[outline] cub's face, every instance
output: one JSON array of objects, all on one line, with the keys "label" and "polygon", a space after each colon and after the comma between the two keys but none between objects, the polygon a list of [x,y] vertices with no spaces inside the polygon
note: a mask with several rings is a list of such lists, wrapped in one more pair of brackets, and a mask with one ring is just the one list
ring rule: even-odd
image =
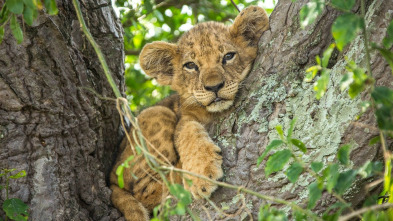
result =
[{"label": "cub's face", "polygon": [[170,85],[184,100],[184,106],[190,104],[197,103],[204,107],[210,112],[219,112],[228,109],[233,103],[237,92],[243,79],[247,76],[257,52],[257,44],[262,32],[268,28],[268,17],[263,9],[255,6],[243,10],[237,17],[233,25],[229,27],[219,23],[213,22],[204,23],[197,25],[181,37],[176,45],[163,42],[155,42],[146,45],[142,51],[140,58],[140,62],[142,67],[147,74],[157,79],[158,82],[165,85]]}]

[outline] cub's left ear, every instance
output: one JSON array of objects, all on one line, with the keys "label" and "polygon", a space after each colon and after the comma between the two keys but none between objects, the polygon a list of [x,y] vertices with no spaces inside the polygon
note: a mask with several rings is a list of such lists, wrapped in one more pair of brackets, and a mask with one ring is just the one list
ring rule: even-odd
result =
[{"label": "cub's left ear", "polygon": [[156,41],[145,45],[141,52],[139,59],[140,59],[140,64],[142,68],[148,76],[155,78],[159,84],[164,85],[171,85],[174,72],[174,67],[176,63],[177,52],[177,47],[176,45],[160,41]]},{"label": "cub's left ear", "polygon": [[240,37],[249,44],[247,46],[254,46],[257,44],[262,33],[269,28],[269,19],[265,10],[257,6],[249,6],[241,11],[239,15],[235,19],[234,24],[230,28],[230,33],[235,39]]}]

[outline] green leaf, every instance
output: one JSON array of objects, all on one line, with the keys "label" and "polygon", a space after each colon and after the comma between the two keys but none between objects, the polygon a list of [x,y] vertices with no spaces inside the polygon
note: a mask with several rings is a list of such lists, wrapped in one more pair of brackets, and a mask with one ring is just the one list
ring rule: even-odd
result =
[{"label": "green leaf", "polygon": [[304,80],[306,82],[311,82],[317,74],[322,68],[321,66],[317,65],[315,66],[313,66],[307,69],[306,72],[307,74]]},{"label": "green leaf", "polygon": [[336,164],[330,164],[323,172],[323,177],[326,181],[326,188],[329,193],[331,193],[332,189],[336,186],[337,181],[340,174],[339,173],[339,165],[335,163]]},{"label": "green leaf", "polygon": [[365,89],[366,83],[369,78],[365,72],[365,70],[357,66],[354,61],[349,61],[346,67],[346,69],[350,72],[346,74],[345,74],[341,80],[340,84],[340,88],[342,91],[346,89],[349,85],[349,89],[348,93],[352,99],[354,98]]},{"label": "green leaf", "polygon": [[277,131],[282,141],[283,140],[284,141],[285,140],[283,130],[281,125],[277,125],[276,127],[276,131]]},{"label": "green leaf", "polygon": [[392,20],[389,25],[387,29],[387,33],[388,37],[387,35],[383,40],[383,44],[385,48],[390,48],[393,44],[393,20]]},{"label": "green leaf", "polygon": [[8,218],[18,221],[26,221],[28,218],[28,214],[27,209],[28,211],[28,206],[21,200],[17,198],[11,198],[13,199],[9,199],[5,200],[2,207]]},{"label": "green leaf", "polygon": [[323,167],[323,163],[321,162],[312,162],[311,165],[311,169],[316,173],[318,173]]},{"label": "green leaf", "polygon": [[128,157],[122,164],[125,168],[130,168],[129,163],[134,159],[134,155],[132,155]]},{"label": "green leaf", "polygon": [[271,173],[276,172],[282,169],[287,162],[288,162],[292,155],[291,151],[286,149],[287,150],[282,150],[277,152],[270,156],[266,164],[265,171],[265,175],[266,177],[270,175]]},{"label": "green leaf", "polygon": [[260,164],[268,153],[274,148],[278,147],[283,144],[283,141],[281,140],[273,140],[266,148],[265,150],[260,157],[259,156],[257,162],[257,166],[258,168]]},{"label": "green leaf", "polygon": [[20,27],[15,15],[12,15],[10,23],[10,28],[14,36],[17,41],[18,45],[19,44],[23,41],[23,33],[21,28]]},{"label": "green leaf", "polygon": [[321,75],[319,79],[314,84],[314,89],[317,93],[316,94],[316,98],[319,100],[324,94],[327,89],[328,83],[329,83],[330,75],[330,70],[323,70]]},{"label": "green leaf", "polygon": [[365,164],[358,169],[357,173],[364,178],[367,178],[376,174],[377,173],[381,172],[383,168],[383,164],[382,163],[377,161],[378,162],[373,162],[367,161]]},{"label": "green leaf", "polygon": [[0,45],[2,43],[4,36],[4,28],[2,25],[0,28]]},{"label": "green leaf", "polygon": [[371,146],[377,143],[380,143],[381,139],[380,141],[380,136],[376,136],[372,138],[371,138],[369,142],[369,146]]},{"label": "green leaf", "polygon": [[348,72],[350,73],[346,73],[342,78],[340,82],[340,90],[343,91],[351,85],[354,80],[353,79],[353,72]]},{"label": "green leaf", "polygon": [[334,7],[345,11],[348,11],[352,9],[355,3],[355,0],[332,0],[331,3]]},{"label": "green leaf", "polygon": [[7,7],[7,5],[5,5],[1,8],[0,13],[0,24],[5,25],[4,23],[7,21],[9,16],[10,12]]},{"label": "green leaf", "polygon": [[271,208],[269,204],[266,204],[261,206],[258,214],[258,221],[287,221],[288,219],[286,214],[282,211],[275,209],[277,208],[272,207]]},{"label": "green leaf", "polygon": [[24,20],[27,24],[31,26],[33,23],[34,19],[38,16],[38,12],[36,8],[25,7],[24,9],[23,16]]},{"label": "green leaf", "polygon": [[393,105],[393,90],[387,87],[381,86],[380,87],[376,87],[372,93],[372,97],[377,104],[382,104],[388,106]]},{"label": "green leaf", "polygon": [[56,15],[58,13],[58,9],[56,3],[56,1],[54,0],[44,0],[44,4],[46,9],[47,9],[49,15]]},{"label": "green leaf", "polygon": [[186,208],[184,204],[178,202],[175,208],[174,213],[170,213],[173,215],[185,215],[186,211]]},{"label": "green leaf", "polygon": [[294,162],[288,169],[286,173],[287,176],[290,182],[295,183],[300,175],[303,171],[303,169],[302,165],[298,162]]},{"label": "green leaf", "polygon": [[356,170],[349,170],[339,174],[337,182],[334,188],[335,192],[341,195],[350,187],[355,179],[357,172]]},{"label": "green leaf", "polygon": [[[385,59],[388,63],[391,69],[393,75],[393,53],[391,51],[384,48],[379,47],[375,45],[372,45],[373,48],[377,49],[380,53]],[[392,37],[393,39],[393,36]]]},{"label": "green leaf", "polygon": [[9,178],[14,179],[16,179],[21,178],[26,176],[26,174],[25,170],[21,170],[21,171],[14,175],[9,176]]},{"label": "green leaf", "polygon": [[36,3],[34,2],[37,0],[23,0],[23,3],[26,4],[24,5],[33,9],[36,9],[37,7]]},{"label": "green leaf", "polygon": [[[364,83],[367,81],[365,80],[361,82],[356,82],[356,81],[351,84],[350,87],[348,91],[349,96],[353,99],[364,90],[365,86]],[[364,74],[364,77],[365,75],[367,79],[367,75]]]},{"label": "green leaf", "polygon": [[169,189],[170,193],[174,196],[179,200],[178,203],[180,203],[186,207],[187,206],[192,203],[191,193],[186,190],[185,190],[183,186],[179,184],[171,184],[169,187]]},{"label": "green leaf", "polygon": [[322,195],[322,189],[321,185],[320,185],[316,182],[315,182],[308,186],[309,194],[309,201],[307,207],[309,209],[311,209],[315,207],[316,203],[320,198]]},{"label": "green leaf", "polygon": [[146,13],[150,13],[153,9],[153,6],[151,0],[145,0],[144,2],[144,6],[146,10]]},{"label": "green leaf", "polygon": [[290,142],[300,149],[303,153],[306,153],[307,151],[307,149],[304,143],[301,141],[297,139],[291,139]]},{"label": "green leaf", "polygon": [[332,53],[335,47],[335,44],[333,43],[324,51],[322,59],[322,67],[326,68],[327,66]]},{"label": "green leaf", "polygon": [[315,58],[318,65],[321,65],[321,57],[320,59],[319,55],[315,55],[317,56]]},{"label": "green leaf", "polygon": [[355,38],[357,34],[363,27],[364,26],[363,19],[358,15],[350,13],[345,13],[341,15],[335,20],[335,21],[332,26],[332,34],[336,42],[337,46],[337,47],[340,51],[349,43]]},{"label": "green leaf", "polygon": [[389,88],[380,86],[382,87],[376,87],[372,93],[371,95],[376,105],[376,109],[375,113],[377,117],[378,127],[383,130],[393,130],[393,90]]},{"label": "green leaf", "polygon": [[302,8],[300,11],[300,23],[303,28],[312,23],[313,23],[318,16],[323,11],[324,5],[324,0],[312,0],[309,2],[304,6]]},{"label": "green leaf", "polygon": [[[118,184],[120,188],[124,188],[124,176],[123,178],[124,170],[125,168],[129,168],[129,162],[133,160],[134,159],[134,155],[130,155],[122,164],[120,164],[116,170],[116,174],[118,177]],[[133,176],[135,175],[133,174],[132,174]],[[136,177],[135,177],[136,179],[138,178]]]},{"label": "green leaf", "polygon": [[124,171],[124,167],[125,166],[121,165],[116,169],[116,174],[118,177],[118,185],[120,188],[124,188],[124,179],[123,175]]},{"label": "green leaf", "polygon": [[294,128],[294,126],[296,122],[296,118],[295,118],[291,120],[290,126],[287,132],[287,140],[291,140],[291,138]]},{"label": "green leaf", "polygon": [[339,162],[343,164],[344,165],[348,165],[349,163],[349,158],[350,150],[351,146],[348,144],[347,144],[343,146],[338,150],[338,155],[337,155]]},{"label": "green leaf", "polygon": [[371,101],[365,101],[360,104],[361,109],[361,113],[365,113],[368,109],[370,106],[371,108]]},{"label": "green leaf", "polygon": [[23,0],[6,0],[6,4],[9,10],[10,11],[15,14],[22,14],[24,7]]},{"label": "green leaf", "polygon": [[162,22],[164,21],[164,18],[161,12],[157,10],[154,10],[153,13],[155,16],[155,18],[156,16],[158,20]]},{"label": "green leaf", "polygon": [[293,213],[294,218],[295,216],[295,221],[307,221],[308,219],[308,218],[307,214],[305,214],[301,212],[294,210]]},{"label": "green leaf", "polygon": [[[337,221],[339,217],[344,209],[350,207],[351,204],[347,203],[348,204],[345,204],[341,202],[337,202],[327,208],[327,210],[325,210],[322,216],[322,219],[328,221]],[[330,211],[334,210],[335,212],[333,213]]]}]

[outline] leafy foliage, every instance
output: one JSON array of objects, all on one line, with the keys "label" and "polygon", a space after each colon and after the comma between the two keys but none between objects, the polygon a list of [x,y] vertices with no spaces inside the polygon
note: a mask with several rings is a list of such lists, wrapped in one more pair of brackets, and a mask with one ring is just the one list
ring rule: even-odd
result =
[{"label": "leafy foliage", "polygon": [[[5,4],[2,7],[0,11],[0,45],[4,37],[5,27],[9,20],[10,22],[10,28],[13,35],[19,44],[23,42],[23,32],[18,21],[18,17],[21,17],[25,23],[31,26],[38,15],[38,10],[44,9],[42,3],[40,0],[6,0]],[[56,15],[58,12],[57,6],[55,0],[43,0],[46,10],[49,15]]]},{"label": "leafy foliage", "polygon": [[274,149],[274,148],[278,147],[284,143],[282,140],[273,140],[266,148],[262,155],[258,158],[257,162],[257,166],[259,166],[263,160],[270,150]]},{"label": "leafy foliage", "polygon": [[277,208],[271,207],[267,203],[267,205],[261,206],[258,215],[258,221],[287,221],[288,219],[286,214],[282,211],[275,209]]},{"label": "leafy foliage", "polygon": [[9,218],[13,220],[20,221],[24,221],[28,220],[28,206],[21,200],[17,198],[13,198],[9,199],[8,193],[9,185],[9,181],[12,179],[18,179],[22,178],[26,176],[26,174],[25,170],[22,170],[12,175],[12,173],[17,170],[15,169],[2,169],[0,172],[0,177],[5,177],[6,182],[5,186],[0,186],[0,190],[5,188],[6,194],[6,198],[3,203],[2,208],[6,215],[6,220]]},{"label": "leafy foliage", "polygon": [[349,158],[350,150],[351,146],[347,144],[347,145],[342,146],[338,151],[337,157],[340,163],[345,164],[343,165],[348,165],[349,163]]},{"label": "leafy foliage", "polygon": [[355,0],[332,0],[331,3],[333,6],[344,11],[348,11],[352,9],[355,3]]},{"label": "leafy foliage", "polygon": [[315,182],[308,186],[309,194],[309,201],[307,207],[307,208],[311,209],[315,207],[316,203],[320,198],[322,195],[322,189],[321,185],[317,182]]},{"label": "leafy foliage", "polygon": [[376,105],[376,113],[378,125],[380,129],[385,130],[393,130],[393,90],[387,87],[381,87],[376,87],[372,93],[372,98],[373,98]]},{"label": "leafy foliage", "polygon": [[[153,212],[154,217],[151,221],[168,220],[171,215],[184,215],[188,212],[192,218],[194,215],[191,210],[190,210],[186,207],[192,203],[192,199],[191,194],[189,191],[185,190],[183,186],[179,184],[172,184],[168,187],[170,192],[176,199],[176,203],[174,203],[172,199],[167,199],[164,205],[160,205],[155,208]],[[159,215],[158,211],[160,210],[162,211]]]},{"label": "leafy foliage", "polygon": [[365,89],[367,81],[368,80],[370,79],[365,72],[365,70],[357,66],[354,61],[349,61],[346,67],[346,68],[349,72],[344,75],[340,83],[340,87],[342,91],[349,87],[348,93],[349,95],[352,99],[354,98]]},{"label": "leafy foliage", "polygon": [[130,163],[134,158],[133,154],[132,156],[131,154],[121,165],[120,164],[116,170],[116,174],[118,178],[118,184],[120,188],[124,188],[124,176],[123,178],[125,168],[130,168]]},{"label": "leafy foliage", "polygon": [[306,4],[300,11],[300,22],[302,27],[305,27],[310,24],[313,23],[318,16],[318,15],[322,13],[323,9],[325,6],[325,0],[312,0]]},{"label": "leafy foliage", "polygon": [[288,161],[291,158],[292,154],[290,150],[280,150],[282,151],[278,151],[271,156],[269,158],[266,164],[265,171],[265,175],[268,176],[272,173],[275,172],[276,172],[282,169]]},{"label": "leafy foliage", "polygon": [[21,200],[17,198],[11,198],[13,199],[9,199],[5,200],[2,207],[6,214],[10,219],[18,221],[26,221],[28,218],[28,214],[27,209],[28,211],[28,206]]},{"label": "leafy foliage", "polygon": [[335,21],[332,26],[332,34],[337,44],[337,48],[341,51],[344,47],[356,37],[359,31],[363,28],[364,24],[364,22],[362,18],[358,15],[350,13],[346,13],[344,14],[339,16]]},{"label": "leafy foliage", "polygon": [[288,169],[286,173],[287,176],[289,181],[293,183],[295,183],[298,179],[300,175],[303,171],[303,167],[301,163],[297,162],[296,162],[292,164],[291,165]]}]

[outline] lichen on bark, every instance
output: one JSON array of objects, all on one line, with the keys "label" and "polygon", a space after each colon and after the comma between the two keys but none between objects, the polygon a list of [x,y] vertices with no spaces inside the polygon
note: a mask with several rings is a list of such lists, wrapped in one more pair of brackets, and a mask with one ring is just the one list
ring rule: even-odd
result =
[{"label": "lichen on bark", "polygon": [[[358,121],[355,121],[361,110],[360,104],[368,96],[364,93],[351,100],[346,91],[340,92],[339,83],[344,73],[347,62],[345,58],[352,59],[359,65],[365,67],[365,59],[362,39],[360,35],[342,52],[334,51],[328,67],[332,69],[328,88],[325,94],[320,100],[316,99],[312,83],[304,83],[305,69],[315,64],[315,56],[320,55],[333,41],[329,30],[339,12],[330,7],[326,8],[313,25],[301,30],[297,14],[306,1],[279,1],[270,18],[271,28],[261,36],[259,47],[259,55],[254,64],[254,68],[244,84],[239,100],[232,113],[218,120],[210,129],[210,133],[222,149],[224,160],[225,182],[245,187],[261,193],[294,202],[298,205],[305,206],[308,198],[308,186],[315,180],[306,173],[302,174],[296,184],[290,183],[284,173],[280,172],[270,175],[267,179],[264,175],[265,159],[258,168],[256,164],[258,156],[262,153],[269,142],[279,137],[275,129],[275,125],[282,125],[285,131],[293,118],[297,119],[292,137],[302,140],[308,148],[307,154],[302,155],[303,162],[320,161],[326,164],[335,160],[338,148],[347,142],[352,145],[352,166],[356,168],[368,160],[376,160],[380,157],[378,145],[368,146],[369,139],[377,135],[377,131],[364,128],[358,125],[368,125],[371,129],[376,125],[373,114],[369,111],[362,115]],[[385,1],[369,1],[366,19],[372,40],[379,43],[385,35],[386,28],[393,17],[391,13],[393,6]],[[372,68],[378,85],[385,85],[391,87],[392,78],[388,64],[374,51],[371,58]],[[235,202],[231,199],[238,193],[233,190],[221,188],[213,195],[213,201],[219,205],[231,206],[224,212],[233,213],[240,207],[241,202]],[[364,183],[369,181],[359,181],[345,194],[345,198],[355,206],[364,200],[365,194],[358,194]],[[319,214],[337,200],[325,192],[314,210]],[[251,211],[255,219],[262,203],[272,203],[263,201],[254,196],[246,195],[246,205],[252,205]],[[215,219],[221,216],[208,205],[210,216]],[[205,212],[195,204],[195,208],[205,218]],[[290,208],[273,203],[274,205],[288,212]],[[235,219],[242,220],[247,212],[244,212]],[[359,11],[359,4],[352,10]]]}]

